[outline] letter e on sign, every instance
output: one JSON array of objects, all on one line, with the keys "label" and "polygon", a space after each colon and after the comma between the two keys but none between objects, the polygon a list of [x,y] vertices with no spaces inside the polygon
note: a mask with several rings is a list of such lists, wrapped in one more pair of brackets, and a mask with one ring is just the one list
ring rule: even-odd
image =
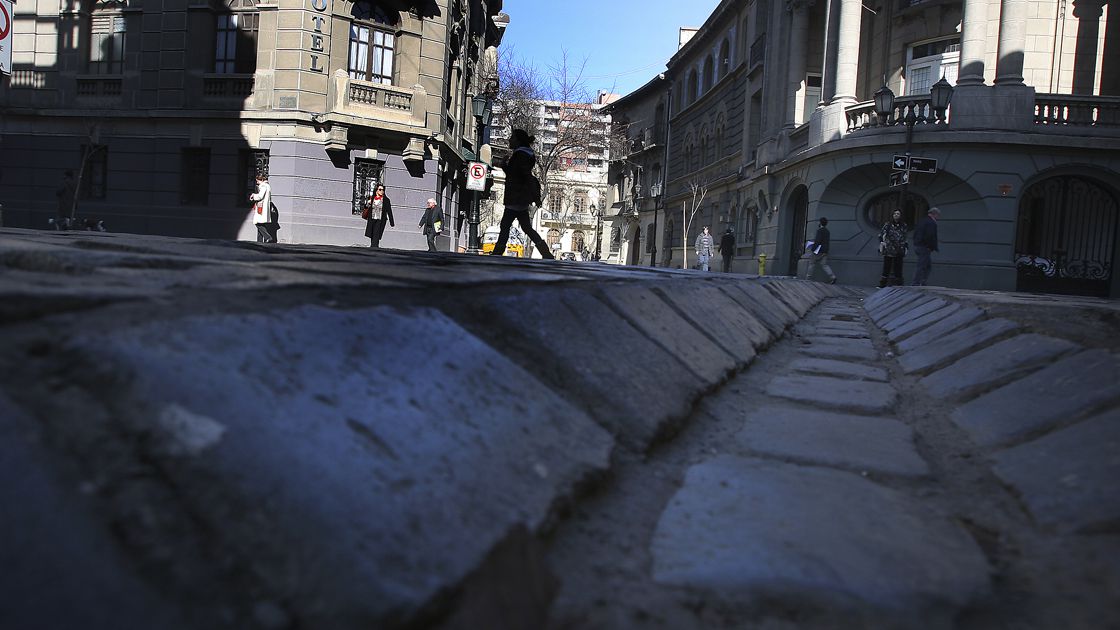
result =
[{"label": "letter e on sign", "polygon": [[488,173],[488,168],[485,163],[477,162],[468,163],[466,189],[477,191],[485,191],[486,177]]}]

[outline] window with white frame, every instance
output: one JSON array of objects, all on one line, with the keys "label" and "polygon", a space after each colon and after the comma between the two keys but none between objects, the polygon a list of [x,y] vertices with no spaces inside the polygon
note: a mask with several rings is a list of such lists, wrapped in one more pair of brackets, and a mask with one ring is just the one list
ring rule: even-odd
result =
[{"label": "window with white frame", "polygon": [[955,85],[958,73],[960,50],[960,37],[952,37],[911,45],[907,51],[906,80],[905,91],[907,95],[927,95],[934,83],[944,76],[949,83]]},{"label": "window with white frame", "polygon": [[126,18],[114,9],[103,10],[99,6],[89,17],[89,30],[87,71],[91,74],[121,74],[123,70],[126,24]]},{"label": "window with white frame", "polygon": [[350,27],[348,68],[349,76],[353,79],[391,85],[393,80],[396,35],[393,30],[399,18],[399,13],[387,11],[376,3],[366,0],[355,2],[351,14],[353,20]]}]

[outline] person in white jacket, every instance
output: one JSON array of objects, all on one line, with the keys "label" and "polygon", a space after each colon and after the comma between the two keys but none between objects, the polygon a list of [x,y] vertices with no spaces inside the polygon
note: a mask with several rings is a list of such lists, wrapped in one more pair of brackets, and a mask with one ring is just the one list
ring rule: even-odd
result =
[{"label": "person in white jacket", "polygon": [[257,186],[257,192],[250,196],[250,201],[254,202],[253,211],[253,222],[257,229],[257,242],[266,243],[275,243],[276,239],[273,229],[271,206],[271,188],[264,174],[258,174],[256,178]]}]

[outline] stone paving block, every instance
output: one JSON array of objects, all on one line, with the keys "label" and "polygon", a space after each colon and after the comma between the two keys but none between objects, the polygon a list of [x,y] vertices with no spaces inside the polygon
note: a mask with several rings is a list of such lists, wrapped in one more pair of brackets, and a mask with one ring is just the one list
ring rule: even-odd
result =
[{"label": "stone paving block", "polygon": [[[589,416],[439,312],[429,309],[380,307],[340,311],[308,306],[253,314],[190,316],[73,341],[66,353],[85,358],[90,367],[75,370],[76,385],[104,388],[99,394],[114,403],[111,434],[148,462],[160,462],[158,480],[174,488],[174,502],[149,507],[167,521],[182,524],[172,531],[147,532],[158,550],[178,543],[180,528],[197,527],[211,534],[212,555],[233,563],[222,572],[253,576],[253,598],[278,602],[310,628],[346,627],[342,620],[363,619],[371,628],[402,623],[461,582],[517,526],[536,532],[561,496],[607,468],[614,440]],[[100,371],[113,375],[109,385],[90,374]]]},{"label": "stone paving block", "polygon": [[922,330],[947,318],[962,308],[960,304],[948,303],[942,308],[909,321],[899,326],[887,334],[888,338],[893,342],[898,342]]},{"label": "stone paving block", "polygon": [[753,360],[756,354],[752,333],[756,332],[753,315],[745,311],[715,284],[681,283],[677,282],[659,286],[655,290],[667,303],[672,305],[699,330],[703,331],[725,350],[732,354],[741,366]]},{"label": "stone paving block", "polygon": [[1080,348],[1077,344],[1064,340],[1033,334],[1022,334],[1000,342],[964,357],[922,379],[921,384],[934,396],[946,399],[956,399],[988,389],[995,384],[1026,373],[1062,355]]},{"label": "stone paving block", "polygon": [[988,565],[983,552],[963,529],[910,497],[848,472],[720,455],[689,469],[682,488],[675,494],[660,517],[651,546],[654,579],[662,583],[719,592],[734,597],[777,596],[792,600],[840,594],[886,608],[906,610],[948,606],[960,609],[989,591]]},{"label": "stone paving block", "polygon": [[789,365],[789,369],[795,372],[883,382],[888,381],[888,372],[884,369],[863,364],[831,359],[801,358],[792,361]]},{"label": "stone paving block", "polygon": [[916,348],[899,357],[898,361],[903,370],[908,374],[926,372],[937,368],[949,362],[973,352],[996,339],[1019,329],[1018,325],[1007,319],[990,319],[973,324],[942,337],[936,341]]},{"label": "stone paving block", "polygon": [[879,327],[886,331],[891,331],[929,313],[939,310],[948,304],[944,299],[934,298],[933,299],[899,313],[892,318],[888,320]]},{"label": "stone paving block", "polygon": [[731,298],[753,314],[765,325],[774,339],[780,337],[785,331],[787,327],[798,321],[797,316],[784,304],[760,286],[745,282],[726,286],[724,290]]},{"label": "stone paving block", "polygon": [[[582,406],[623,444],[635,450],[644,451],[667,423],[679,421],[690,413],[692,399],[712,385],[693,373],[661,344],[652,340],[590,292],[585,290],[553,288],[545,294],[506,291],[479,301],[472,309],[445,313],[573,402]],[[625,387],[618,387],[618,365],[608,360],[588,361],[587,357],[600,356],[605,347],[624,354],[637,365],[660,367],[642,372],[642,377],[628,380]],[[661,308],[671,310],[671,305],[661,302]],[[750,315],[739,309],[744,318]]]},{"label": "stone paving block", "polygon": [[656,293],[650,288],[639,286],[617,286],[602,294],[602,298],[626,317],[630,323],[652,340],[662,345],[703,381],[712,384],[719,382],[736,365],[734,357],[727,351],[723,349],[673,309]]},{"label": "stone paving block", "polygon": [[1059,360],[1045,368],[975,399],[957,408],[952,415],[953,421],[968,432],[975,442],[983,446],[1003,445],[1066,422],[1073,421],[1101,407],[1120,403],[1120,358],[1104,350],[1089,350]]},{"label": "stone paving block", "polygon": [[905,340],[898,342],[896,346],[901,353],[908,352],[925,345],[937,342],[946,335],[982,319],[984,314],[981,309],[973,307],[962,307],[946,317],[930,325],[921,331],[915,333]]},{"label": "stone paving block", "polygon": [[863,308],[868,311],[872,311],[876,309],[891,298],[895,298],[906,290],[899,287],[888,287],[879,289],[863,300]]},{"label": "stone paving block", "polygon": [[894,419],[771,406],[767,406],[750,413],[735,440],[755,453],[793,459],[801,462],[902,476],[917,477],[930,474],[929,466],[915,448],[913,430]]},{"label": "stone paving block", "polygon": [[852,360],[873,361],[879,358],[878,352],[868,339],[855,339],[815,336],[813,337],[802,337],[803,341],[807,341],[811,343],[800,345],[799,351],[817,358],[848,359]]},{"label": "stone paving block", "polygon": [[905,309],[914,307],[931,299],[927,294],[915,291],[904,294],[897,299],[884,304],[869,314],[874,322],[880,324]]},{"label": "stone paving block", "polygon": [[767,385],[766,394],[817,406],[828,410],[873,413],[884,413],[890,411],[898,396],[890,384],[819,376],[795,375],[774,377]]},{"label": "stone paving block", "polygon": [[777,299],[785,303],[799,318],[803,316],[818,303],[819,299],[810,296],[808,290],[799,283],[789,282],[775,282],[771,280],[762,282],[761,286],[772,293]]},{"label": "stone paving block", "polygon": [[[170,605],[154,582],[145,582],[122,551],[119,535],[110,524],[99,520],[94,500],[78,488],[89,480],[69,478],[52,469],[53,457],[35,430],[38,424],[0,393],[0,505],[6,506],[0,522],[0,583],[0,627],[18,629],[91,628],[101,629],[186,628],[181,612]],[[195,611],[197,623],[205,619],[205,611]]]},{"label": "stone paving block", "polygon": [[1120,409],[1112,409],[1106,413],[994,455],[994,472],[1006,483],[1015,489],[1037,522],[1064,531],[1094,531],[1115,528],[1120,521],[1120,439]]}]

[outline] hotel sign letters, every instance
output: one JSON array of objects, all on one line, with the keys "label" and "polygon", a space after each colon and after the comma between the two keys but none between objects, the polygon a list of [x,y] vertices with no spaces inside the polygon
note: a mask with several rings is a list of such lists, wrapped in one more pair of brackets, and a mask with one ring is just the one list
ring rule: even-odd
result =
[{"label": "hotel sign letters", "polygon": [[[324,40],[327,35],[323,30],[323,26],[327,18],[322,15],[313,14],[311,18],[314,25],[314,32],[311,34],[310,71],[317,72],[323,72],[323,68],[320,64],[321,53],[325,53]],[[329,0],[311,0],[312,7],[319,13],[323,13],[327,12]]]}]

